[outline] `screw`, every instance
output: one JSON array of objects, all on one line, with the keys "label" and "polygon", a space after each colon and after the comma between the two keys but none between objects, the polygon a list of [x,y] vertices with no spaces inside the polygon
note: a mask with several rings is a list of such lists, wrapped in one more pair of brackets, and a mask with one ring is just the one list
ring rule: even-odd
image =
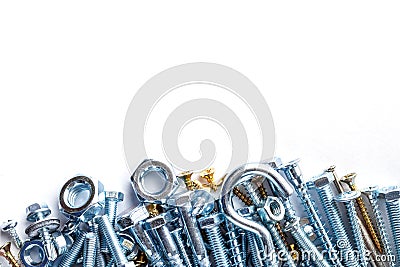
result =
[{"label": "screw", "polygon": [[237,197],[245,204],[248,206],[250,206],[254,203],[253,202],[250,197],[247,197],[238,187],[234,187],[233,190],[233,194]]},{"label": "screw", "polygon": [[394,243],[395,245],[395,249],[397,256],[397,262],[400,258],[400,189],[397,187],[387,187],[389,188],[384,188],[379,191],[380,192],[379,196],[385,200],[386,210],[388,216]]},{"label": "screw", "polygon": [[96,253],[97,247],[96,240],[96,236],[94,233],[90,232],[85,235],[84,249],[83,252],[83,267],[94,267],[96,262]]},{"label": "screw", "polygon": [[11,244],[12,243],[8,242],[1,247],[0,248],[0,256],[4,257],[10,264],[11,266],[16,267],[20,267],[20,265],[14,256],[12,255],[11,250]]},{"label": "screw", "polygon": [[335,186],[338,190],[340,192],[344,192],[344,188],[342,186],[340,182],[340,179],[336,172],[336,167],[334,164],[327,169],[326,168],[325,173],[329,173],[331,174],[333,178],[333,182]]},{"label": "screw", "polygon": [[3,223],[1,226],[1,230],[4,232],[6,232],[11,236],[12,240],[17,248],[19,249],[22,247],[22,243],[20,238],[15,228],[17,224],[17,222],[12,220],[8,220],[8,221]]},{"label": "screw", "polygon": [[105,239],[110,250],[113,258],[115,262],[118,267],[123,266],[130,266],[134,267],[134,263],[132,262],[128,262],[124,253],[121,247],[117,236],[109,220],[107,215],[103,215],[103,216],[97,218],[96,221],[99,225],[99,230],[101,235],[104,235]]},{"label": "screw", "polygon": [[105,191],[101,193],[101,198],[104,199],[104,207],[105,215],[107,215],[112,226],[115,227],[116,216],[117,212],[117,203],[123,201],[124,197],[124,194],[120,192],[109,191]]},{"label": "screw", "polygon": [[216,214],[210,215],[200,218],[198,221],[200,228],[204,230],[206,234],[209,244],[211,248],[211,251],[214,261],[216,267],[230,267],[230,262],[228,258],[227,252],[221,232],[219,225],[224,221],[224,216],[220,212]]},{"label": "screw", "polygon": [[147,265],[148,261],[148,260],[145,253],[143,251],[139,251],[137,256],[135,260],[134,261],[135,265],[138,267],[145,267]]},{"label": "screw", "polygon": [[345,192],[335,197],[335,200],[344,204],[346,209],[347,215],[350,223],[350,227],[352,232],[355,244],[359,254],[360,266],[366,267],[367,265],[366,253],[366,249],[360,227],[359,228],[356,209],[353,201],[360,197],[361,193],[358,191],[351,191],[349,192]]},{"label": "screw", "polygon": [[238,229],[234,224],[227,220],[225,220],[225,223],[227,244],[229,255],[231,259],[232,265],[238,267],[244,267],[246,258],[244,256],[242,249],[241,243],[239,242],[240,234],[238,233]]},{"label": "screw", "polygon": [[176,177],[183,180],[187,189],[187,190],[192,191],[199,189],[202,189],[203,187],[200,182],[196,180],[192,180],[193,171],[186,171],[184,172],[183,172],[179,175]]},{"label": "screw", "polygon": [[51,233],[58,229],[60,225],[60,220],[56,219],[46,219],[51,213],[51,211],[46,204],[40,204],[36,203],[27,207],[26,211],[27,215],[27,220],[33,223],[27,227],[25,231],[27,235],[31,238],[38,236],[40,237],[43,244],[46,255],[49,261],[53,261],[58,257],[55,245],[52,238]]},{"label": "screw", "polygon": [[340,243],[340,250],[345,257],[343,264],[348,267],[355,267],[359,264],[354,257],[351,246],[350,240],[349,240],[338,209],[337,205],[334,201],[334,197],[333,192],[330,186],[330,182],[331,183],[327,177],[321,177],[314,180],[314,185],[319,196],[326,216],[327,216],[329,224],[333,232],[336,242]]},{"label": "screw", "polygon": [[183,267],[182,259],[180,258],[180,254],[172,236],[172,235],[167,226],[168,223],[173,219],[169,218],[170,214],[166,214],[164,213],[152,218],[147,220],[147,224],[151,230],[153,230],[158,242],[162,245],[164,253],[167,259],[171,264],[175,266],[179,266]]},{"label": "screw", "polygon": [[317,237],[321,242],[322,245],[327,252],[327,257],[330,261],[335,267],[343,267],[339,260],[335,257],[330,256],[335,250],[335,249],[329,237],[324,225],[321,220],[317,209],[307,189],[307,187],[303,179],[303,175],[299,166],[299,159],[296,159],[283,166],[279,169],[282,174],[286,177],[287,181],[293,186],[306,212],[311,226],[312,226]]},{"label": "screw", "polygon": [[152,203],[152,204],[147,205],[146,208],[148,210],[150,218],[151,217],[155,217],[160,214],[160,205]]},{"label": "screw", "polygon": [[268,196],[265,188],[263,184],[261,183],[258,188],[259,194],[260,192],[260,196],[262,199],[266,199]]},{"label": "screw", "polygon": [[218,187],[222,184],[225,177],[224,175],[217,184],[215,181],[215,176],[214,178],[215,170],[214,168],[208,168],[200,173],[200,177],[204,179],[208,182],[208,186],[214,191],[217,191]]},{"label": "screw", "polygon": [[[364,201],[362,197],[361,196],[356,199],[356,201],[367,229],[368,233],[379,253],[383,253],[383,249],[380,241],[369,214]],[[355,183],[355,181],[356,173],[350,173],[342,178],[341,181],[347,184],[352,191],[357,191],[357,187]]]},{"label": "screw", "polygon": [[[378,186],[373,186],[365,189],[361,192],[367,196],[370,202],[371,206],[375,219],[381,240],[382,242],[384,252],[390,259],[393,255],[393,253],[390,245],[389,238],[386,226],[380,209],[378,204],[378,200],[379,190]],[[391,267],[395,266],[395,262],[391,261],[390,262]]]}]

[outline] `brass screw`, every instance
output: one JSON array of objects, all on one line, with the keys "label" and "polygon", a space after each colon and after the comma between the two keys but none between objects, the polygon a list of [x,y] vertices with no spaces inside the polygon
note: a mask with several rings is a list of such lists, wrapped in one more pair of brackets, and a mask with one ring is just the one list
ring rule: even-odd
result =
[{"label": "brass screw", "polygon": [[151,218],[156,216],[160,214],[160,206],[156,204],[150,204],[146,206],[146,208],[149,213],[149,215]]},{"label": "brass screw", "polygon": [[[374,243],[379,253],[383,253],[383,248],[381,244],[380,240],[372,222],[371,217],[370,217],[364,201],[362,197],[363,196],[361,196],[356,199],[356,201],[361,213],[368,232]],[[357,191],[357,187],[355,183],[355,179],[357,175],[356,173],[351,173],[342,177],[340,181],[347,184],[351,190],[352,191]]]},{"label": "brass screw", "polygon": [[143,251],[139,251],[138,254],[135,259],[134,262],[137,267],[143,267],[147,265],[148,261],[148,260],[144,252]]},{"label": "brass screw", "polygon": [[221,184],[222,186],[223,181],[226,176],[226,175],[223,176],[218,183],[215,183],[215,177],[214,179],[215,169],[211,167],[205,170],[200,173],[200,177],[206,180],[208,184],[206,184],[206,186],[211,188],[213,191],[217,191],[217,189]]},{"label": "brass screw", "polygon": [[259,188],[258,186],[258,190],[262,199],[267,199],[268,196],[265,188],[263,184],[260,184]]},{"label": "brass screw", "polygon": [[234,195],[238,197],[242,202],[248,206],[252,205],[253,203],[252,199],[244,194],[238,187],[234,187],[233,191]]},{"label": "brass screw", "polygon": [[276,229],[278,230],[279,234],[280,235],[283,242],[286,247],[287,248],[289,249],[290,248],[288,242],[287,242],[285,233],[284,233],[280,224],[280,223],[277,222],[275,225]]},{"label": "brass screw", "polygon": [[0,249],[0,256],[4,257],[10,264],[11,266],[16,267],[20,267],[20,266],[18,262],[14,256],[12,254],[10,250],[11,244],[11,242],[6,242]]},{"label": "brass screw", "polygon": [[192,191],[203,188],[200,182],[196,180],[192,180],[193,171],[186,171],[184,172],[183,172],[178,176],[177,177],[183,180],[187,189],[187,190]]}]

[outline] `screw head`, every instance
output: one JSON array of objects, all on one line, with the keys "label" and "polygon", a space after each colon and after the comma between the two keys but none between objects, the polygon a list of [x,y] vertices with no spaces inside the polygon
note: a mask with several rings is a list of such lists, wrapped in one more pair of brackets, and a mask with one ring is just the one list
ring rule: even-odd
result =
[{"label": "screw head", "polygon": [[349,202],[361,196],[361,192],[359,191],[346,191],[348,192],[344,192],[334,197],[336,201],[344,203]]},{"label": "screw head", "polygon": [[120,202],[124,200],[124,194],[122,192],[108,191],[104,191],[99,195],[101,202],[103,202],[107,199],[116,200],[114,201]]},{"label": "screw head", "polygon": [[50,215],[51,214],[51,210],[49,208],[47,204],[43,203],[34,203],[26,208],[27,220],[31,222],[34,222],[38,220],[40,216],[46,217]]},{"label": "screw head", "polygon": [[400,188],[396,186],[389,186],[391,187],[386,187],[379,190],[379,196],[386,200],[387,201],[392,201],[399,200],[400,198]]},{"label": "screw head", "polygon": [[313,181],[315,187],[318,188],[322,188],[328,186],[331,182],[331,180],[327,177],[323,176],[318,178]]},{"label": "screw head", "polygon": [[15,228],[17,224],[17,222],[12,220],[7,220],[9,221],[5,222],[1,225],[1,229],[3,232],[7,232]]},{"label": "screw head", "polygon": [[225,218],[225,217],[222,213],[218,213],[210,216],[204,217],[199,219],[198,222],[201,229],[209,229],[217,226],[223,222]]},{"label": "screw head", "polygon": [[212,179],[215,172],[215,168],[211,167],[207,169],[206,169],[201,172],[200,173],[200,177],[204,178],[208,178],[208,177]]},{"label": "screw head", "polygon": [[349,184],[354,184],[355,180],[355,179],[357,175],[354,171],[353,173],[350,173],[344,176],[340,179],[341,181],[346,183]]}]

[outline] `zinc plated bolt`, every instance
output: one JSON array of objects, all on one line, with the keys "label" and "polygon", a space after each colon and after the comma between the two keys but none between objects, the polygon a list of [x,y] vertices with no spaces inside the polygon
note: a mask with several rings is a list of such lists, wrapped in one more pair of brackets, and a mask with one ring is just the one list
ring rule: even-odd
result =
[{"label": "zinc plated bolt", "polygon": [[96,221],[99,225],[99,230],[101,235],[104,235],[105,239],[117,266],[118,267],[126,266],[127,267],[133,267],[136,265],[132,262],[129,262],[126,257],[121,247],[117,236],[114,229],[109,220],[107,215],[103,215],[103,216],[97,218]]},{"label": "zinc plated bolt", "polygon": [[238,231],[238,229],[234,224],[227,220],[225,220],[225,224],[227,241],[227,245],[229,257],[231,258],[231,262],[233,266],[240,267],[244,267],[246,263],[245,264],[246,259],[244,256],[241,243],[239,241],[240,235]]},{"label": "zinc plated bolt", "polygon": [[300,159],[295,159],[287,164],[280,167],[279,170],[290,184],[293,186],[307,214],[310,223],[313,228],[317,238],[321,241],[322,245],[327,252],[327,259],[336,267],[342,267],[342,264],[337,257],[328,256],[335,251],[335,249],[322,222],[317,209],[308,191],[305,183],[303,177],[299,164]]},{"label": "zinc plated bolt", "polygon": [[331,181],[326,177],[321,177],[314,180],[314,185],[319,196],[326,216],[328,219],[329,224],[333,232],[336,242],[340,243],[340,250],[344,256],[343,264],[348,267],[357,267],[359,262],[355,259],[350,241],[348,237],[340,215],[339,210],[334,200],[334,196],[331,186],[330,188]]},{"label": "zinc plated bolt", "polygon": [[94,233],[90,232],[85,235],[84,249],[83,252],[83,267],[95,267],[96,259],[96,253],[97,247],[96,236]]},{"label": "zinc plated bolt", "polygon": [[396,259],[397,265],[395,266],[400,266],[400,261],[399,263],[400,257],[400,188],[393,186],[392,187],[384,188],[379,191],[380,195],[385,201],[387,216],[388,216],[391,230],[395,247],[396,255]]},{"label": "zinc plated bolt", "polygon": [[204,230],[208,239],[208,243],[211,247],[211,251],[216,267],[230,267],[230,262],[228,258],[227,251],[224,243],[225,243],[221,233],[220,225],[225,219],[223,214],[218,213],[216,214],[210,215],[200,218],[198,221],[200,228]]},{"label": "zinc plated bolt", "polygon": [[85,238],[86,237],[86,233],[82,231],[79,231],[77,236],[72,246],[69,250],[69,251],[64,254],[59,265],[59,267],[69,267],[73,266],[76,262],[84,246]]},{"label": "zinc plated bolt", "polygon": [[9,263],[12,267],[20,267],[20,265],[17,260],[13,255],[11,252],[11,244],[12,243],[8,242],[1,247],[0,248],[0,256],[4,257]]},{"label": "zinc plated bolt", "polygon": [[176,266],[184,267],[178,248],[174,240],[172,235],[167,226],[168,223],[171,222],[171,218],[168,217],[171,215],[163,213],[155,217],[148,219],[146,223],[156,236],[158,242],[161,244],[167,261],[173,265]]},{"label": "zinc plated bolt", "polygon": [[349,192],[344,192],[336,196],[335,199],[336,201],[344,204],[350,224],[350,226],[359,256],[360,263],[359,261],[360,266],[366,267],[367,265],[366,253],[366,249],[361,231],[358,223],[357,214],[354,203],[354,200],[360,197],[361,193],[358,191],[351,191]]},{"label": "zinc plated bolt", "polygon": [[[383,253],[383,249],[380,241],[369,214],[362,196],[359,196],[356,200],[358,206],[360,210],[362,217],[367,228],[368,233],[379,253]],[[346,183],[352,191],[357,191],[357,187],[355,181],[356,175],[357,177],[356,173],[351,173],[341,178],[341,182]]]},{"label": "zinc plated bolt", "polygon": [[170,232],[174,240],[182,259],[185,266],[190,267],[192,267],[193,266],[187,253],[186,250],[184,242],[182,238],[182,228],[178,228]]},{"label": "zinc plated bolt", "polygon": [[[378,204],[379,188],[378,186],[372,186],[362,190],[362,193],[366,195],[368,198],[370,202],[371,206],[375,219],[381,240],[382,242],[384,252],[390,259],[393,255],[393,252],[391,248],[388,234],[386,225],[383,218],[380,208]],[[390,262],[390,266],[393,267],[395,266],[395,262],[391,261]]]},{"label": "zinc plated bolt", "polygon": [[5,222],[1,225],[1,229],[3,232],[7,232],[10,235],[15,246],[19,249],[21,248],[22,244],[21,240],[16,230],[17,222],[12,220],[7,220],[9,221]]},{"label": "zinc plated bolt", "polygon": [[88,222],[89,227],[91,231],[92,232],[93,232],[96,238],[96,254],[95,266],[98,267],[104,267],[106,266],[105,261],[100,249],[100,242],[99,227],[97,223],[94,221],[96,220],[94,216],[94,218]]}]

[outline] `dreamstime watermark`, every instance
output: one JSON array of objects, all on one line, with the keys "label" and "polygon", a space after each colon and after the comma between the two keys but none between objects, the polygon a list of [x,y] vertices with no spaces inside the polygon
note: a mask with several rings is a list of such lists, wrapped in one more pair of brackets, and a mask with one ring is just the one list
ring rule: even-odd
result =
[{"label": "dreamstime watermark", "polygon": [[[228,91],[241,99],[253,113],[261,134],[261,153],[260,160],[269,159],[274,155],[275,143],[275,133],[273,119],[267,103],[257,87],[245,76],[236,70],[222,65],[211,63],[189,63],[170,68],[156,75],[146,82],[136,93],[129,106],[125,119],[123,140],[126,160],[129,168],[132,172],[142,160],[151,157],[146,151],[144,135],[148,118],[152,110],[159,100],[178,88],[183,88],[187,85],[198,84],[213,85]],[[162,138],[162,147],[165,157],[173,168],[180,170],[200,170],[212,165],[217,153],[216,146],[212,140],[206,139],[199,144],[201,155],[200,160],[192,161],[185,158],[181,153],[178,146],[179,134],[183,127],[190,121],[199,118],[210,120],[217,123],[226,129],[232,144],[232,155],[227,171],[247,162],[249,152],[248,141],[245,127],[235,114],[235,108],[227,106],[222,102],[207,98],[195,98],[180,105],[169,115],[163,127]]]}]

